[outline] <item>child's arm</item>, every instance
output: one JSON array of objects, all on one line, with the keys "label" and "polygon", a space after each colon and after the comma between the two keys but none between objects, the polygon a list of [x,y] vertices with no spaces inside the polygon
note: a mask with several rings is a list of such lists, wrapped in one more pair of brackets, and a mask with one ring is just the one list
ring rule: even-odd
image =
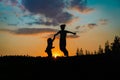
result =
[{"label": "child's arm", "polygon": [[53,42],[55,39],[55,34],[52,40]]},{"label": "child's arm", "polygon": [[59,30],[56,34],[55,33],[52,41],[54,41],[55,37],[61,32]]},{"label": "child's arm", "polygon": [[59,30],[55,35],[54,33],[54,37],[56,37],[60,32]]},{"label": "child's arm", "polygon": [[[52,43],[55,39],[55,35],[52,40]],[[55,48],[53,45],[52,48]]]},{"label": "child's arm", "polygon": [[55,37],[61,32],[56,32],[58,33],[54,34],[54,36],[52,40],[53,42],[55,39]]}]

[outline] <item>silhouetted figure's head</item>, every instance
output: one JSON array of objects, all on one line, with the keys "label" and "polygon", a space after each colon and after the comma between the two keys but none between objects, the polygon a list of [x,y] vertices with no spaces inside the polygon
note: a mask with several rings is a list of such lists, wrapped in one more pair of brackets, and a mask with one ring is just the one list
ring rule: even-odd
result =
[{"label": "silhouetted figure's head", "polygon": [[52,40],[53,39],[49,38],[47,40],[48,43],[52,42]]},{"label": "silhouetted figure's head", "polygon": [[66,26],[67,25],[64,24],[60,25],[61,30],[64,30]]}]

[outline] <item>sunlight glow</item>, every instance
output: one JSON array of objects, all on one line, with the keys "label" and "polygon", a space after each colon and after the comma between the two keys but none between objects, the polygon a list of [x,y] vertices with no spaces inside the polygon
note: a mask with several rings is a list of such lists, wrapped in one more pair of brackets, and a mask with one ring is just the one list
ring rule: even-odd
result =
[{"label": "sunlight glow", "polygon": [[54,55],[54,58],[57,58],[57,55]]},{"label": "sunlight glow", "polygon": [[63,56],[58,52],[54,52],[53,55],[54,58],[56,58],[60,56]]}]

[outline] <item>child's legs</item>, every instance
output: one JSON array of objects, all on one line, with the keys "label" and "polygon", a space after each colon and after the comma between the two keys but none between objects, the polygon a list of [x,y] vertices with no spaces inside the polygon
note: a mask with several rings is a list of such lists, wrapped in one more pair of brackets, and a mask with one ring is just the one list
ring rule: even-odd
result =
[{"label": "child's legs", "polygon": [[47,52],[48,56],[48,57],[52,57],[52,51],[51,50]]}]

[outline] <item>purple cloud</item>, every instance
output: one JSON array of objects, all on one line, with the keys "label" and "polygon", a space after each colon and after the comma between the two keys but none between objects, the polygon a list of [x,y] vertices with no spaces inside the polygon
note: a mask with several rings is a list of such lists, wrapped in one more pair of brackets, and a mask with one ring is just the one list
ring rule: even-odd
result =
[{"label": "purple cloud", "polygon": [[0,29],[0,31],[7,32],[9,32],[13,34],[22,35],[29,35],[41,33],[54,33],[58,31],[56,29],[46,28],[20,28],[18,29],[13,30],[9,29]]},{"label": "purple cloud", "polygon": [[[15,30],[9,29],[0,29],[0,32],[8,32],[12,34],[19,35],[30,35],[42,33],[52,33],[47,36],[43,38],[53,37],[54,33],[55,33],[59,30],[55,29],[47,28],[20,28],[18,29],[13,29]],[[68,35],[67,38],[77,38],[80,36],[76,35]],[[59,38],[59,36],[58,36],[55,38]]]},{"label": "purple cloud", "polygon": [[[66,23],[70,21],[75,18],[75,16],[68,12],[67,9],[77,6],[77,9],[84,9],[86,5],[86,1],[88,0],[0,0],[0,4],[1,2],[0,6],[2,6],[1,10],[0,11],[0,15],[2,12],[2,17],[0,17],[0,21],[1,19],[2,21],[7,23],[8,24],[12,24],[14,23],[18,25],[25,25],[23,24],[31,25],[35,24],[39,25],[43,24],[41,25],[49,25],[47,26],[51,25],[56,26],[62,23]],[[4,20],[3,17],[6,17],[7,19],[8,20]],[[7,13],[10,12],[11,12],[12,16],[11,18],[11,15]],[[12,21],[8,21],[12,19],[13,19],[14,16],[14,20]],[[26,17],[23,16],[28,16]],[[39,18],[38,16],[39,14]],[[22,22],[21,20],[22,18]],[[36,16],[38,17],[35,17]]]},{"label": "purple cloud", "polygon": [[80,7],[78,8],[82,10],[86,8],[87,0],[72,0],[71,3],[71,7],[77,7],[75,6]]},{"label": "purple cloud", "polygon": [[[82,5],[86,2],[82,0],[74,0],[70,1],[62,0],[22,0],[22,3],[25,8],[29,11],[34,14],[40,14],[49,19],[50,20],[44,21],[42,21],[41,24],[50,25],[57,25],[61,23],[65,23],[70,20],[74,17],[74,16],[63,9],[68,8],[68,6],[69,4],[69,7],[74,7],[76,5],[80,7],[78,8],[84,8],[82,7],[86,5]],[[67,5],[66,7],[66,2],[67,3],[70,3],[68,4]]]}]

